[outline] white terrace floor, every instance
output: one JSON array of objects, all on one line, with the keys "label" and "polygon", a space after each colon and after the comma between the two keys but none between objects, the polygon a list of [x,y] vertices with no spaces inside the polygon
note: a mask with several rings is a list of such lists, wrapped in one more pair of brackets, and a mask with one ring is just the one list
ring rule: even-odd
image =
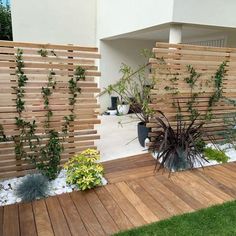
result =
[{"label": "white terrace floor", "polygon": [[[101,137],[99,141],[96,142],[98,147],[101,153],[101,161],[111,160],[131,156],[139,154],[143,154],[147,152],[139,143],[137,137],[137,124],[138,122],[134,115],[116,116],[104,115],[100,117],[101,121],[101,125],[97,125],[97,130]],[[122,126],[118,123],[121,122]]]}]

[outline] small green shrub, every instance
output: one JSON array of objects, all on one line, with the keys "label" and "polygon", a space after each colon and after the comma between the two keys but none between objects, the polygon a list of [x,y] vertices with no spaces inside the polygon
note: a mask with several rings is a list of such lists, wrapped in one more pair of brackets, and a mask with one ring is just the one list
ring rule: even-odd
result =
[{"label": "small green shrub", "polygon": [[93,188],[102,184],[103,166],[100,164],[96,163],[100,158],[100,156],[97,150],[89,149],[87,149],[80,154],[76,155],[68,161],[65,165],[65,169],[67,169],[67,183],[70,184],[75,184],[80,190],[84,190]]},{"label": "small green shrub", "polygon": [[40,174],[32,174],[34,175],[30,175],[23,179],[23,181],[17,186],[16,193],[17,196],[23,200],[21,201],[27,201],[25,202],[31,201],[42,198],[47,196],[48,188],[48,179],[44,176]]},{"label": "small green shrub", "polygon": [[204,156],[209,160],[214,160],[218,162],[219,163],[224,163],[228,162],[229,158],[224,152],[219,150],[213,149],[209,147],[208,147],[204,149]]},{"label": "small green shrub", "polygon": [[204,152],[205,147],[206,145],[205,141],[201,138],[200,138],[198,139],[197,139],[195,143],[195,147],[197,148],[199,152]]}]

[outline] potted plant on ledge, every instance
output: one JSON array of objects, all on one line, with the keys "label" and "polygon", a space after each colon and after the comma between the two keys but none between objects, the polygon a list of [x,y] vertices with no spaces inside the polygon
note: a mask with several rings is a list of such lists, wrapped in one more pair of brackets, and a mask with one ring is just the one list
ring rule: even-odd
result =
[{"label": "potted plant on ledge", "polygon": [[131,66],[124,64],[121,65],[120,72],[123,76],[114,84],[109,85],[100,95],[100,96],[107,93],[110,95],[115,94],[119,96],[125,104],[129,104],[131,110],[136,116],[140,122],[137,124],[138,139],[140,143],[144,148],[145,144],[145,140],[148,136],[150,129],[146,126],[150,118],[154,113],[153,109],[149,105],[151,102],[150,93],[156,83],[156,78],[149,76],[150,67],[150,63],[148,61],[147,63],[138,67],[135,71]]},{"label": "potted plant on ledge", "polygon": [[130,104],[125,101],[121,98],[122,99],[118,99],[117,107],[117,111],[119,115],[124,115],[128,114],[128,113],[130,109]]}]

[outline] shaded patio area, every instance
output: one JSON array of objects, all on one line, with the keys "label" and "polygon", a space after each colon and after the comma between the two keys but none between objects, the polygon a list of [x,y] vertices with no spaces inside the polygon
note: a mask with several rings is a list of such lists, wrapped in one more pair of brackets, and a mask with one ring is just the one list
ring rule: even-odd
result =
[{"label": "shaded patio area", "polygon": [[172,174],[170,179],[167,172],[154,174],[154,161],[148,153],[127,158],[111,161],[104,163],[107,178],[110,182],[107,186],[84,192],[74,192],[70,194],[65,194],[30,203],[21,204],[6,206],[0,208],[0,235],[8,236],[21,235],[40,235],[44,236],[55,235],[57,236],[62,235],[110,235],[116,232],[161,220],[176,215],[194,211],[202,208],[232,200],[236,198],[236,163],[231,163],[209,167],[192,171],[186,171]]}]

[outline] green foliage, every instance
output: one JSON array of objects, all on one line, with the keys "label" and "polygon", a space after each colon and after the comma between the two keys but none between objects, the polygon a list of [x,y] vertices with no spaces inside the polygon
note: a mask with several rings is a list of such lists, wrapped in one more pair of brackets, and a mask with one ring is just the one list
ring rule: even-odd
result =
[{"label": "green foliage", "polygon": [[62,127],[62,131],[65,135],[66,134],[68,133],[68,129],[71,123],[72,122],[74,121],[76,116],[75,117],[74,111],[75,107],[76,99],[79,93],[81,93],[81,89],[78,85],[78,81],[85,80],[85,78],[86,70],[84,69],[80,66],[79,65],[76,69],[76,70],[73,77],[68,81],[68,87],[71,95],[68,100],[69,100],[70,110],[70,114],[69,115],[64,117],[64,122]]},{"label": "green foliage", "polygon": [[199,151],[199,152],[203,153],[206,145],[206,142],[201,138],[199,138],[195,140],[195,146]]},{"label": "green foliage", "polygon": [[189,113],[190,111],[190,120],[193,120],[200,115],[200,114],[197,108],[196,107],[197,103],[197,99],[199,95],[199,93],[193,93],[193,90],[196,85],[196,83],[202,74],[197,73],[195,69],[190,65],[189,66],[188,64],[187,69],[189,73],[189,76],[185,78],[186,83],[190,86],[191,90],[191,96],[187,103],[187,109]]},{"label": "green foliage", "polygon": [[8,141],[8,139],[4,131],[4,129],[2,125],[0,123],[0,142],[4,142]]},{"label": "green foliage", "polygon": [[[32,123],[26,121],[21,118],[17,117],[15,117],[17,127],[19,128],[20,134],[13,137],[13,139],[15,143],[15,150],[16,158],[20,160],[20,159],[24,158],[25,159],[30,159],[30,160],[34,159],[37,155],[37,147],[39,143],[39,139],[37,135],[35,134],[36,128],[36,123],[34,119]],[[27,153],[24,148],[24,145],[29,145],[31,151],[30,154],[27,155]]]},{"label": "green foliage", "polygon": [[219,150],[213,149],[209,147],[205,148],[204,147],[204,152],[203,152],[205,157],[209,160],[214,160],[218,162],[219,163],[224,163],[228,162],[229,158],[222,150]]},{"label": "green foliage", "polygon": [[[15,149],[16,159],[19,160],[23,158],[26,159],[34,159],[37,154],[37,146],[39,142],[39,138],[35,135],[36,127],[36,123],[33,119],[32,123],[24,120],[22,117],[22,113],[25,109],[25,101],[23,100],[25,92],[24,87],[26,84],[28,79],[23,70],[24,66],[23,55],[23,50],[19,49],[17,49],[16,60],[16,74],[18,79],[17,82],[17,87],[13,88],[16,92],[16,109],[19,117],[15,117],[15,123],[17,127],[19,130],[19,135],[16,135],[12,137],[15,143]],[[27,146],[27,144],[30,148],[30,154],[28,155],[23,146]]]},{"label": "green foliage", "polygon": [[43,176],[40,174],[34,174],[32,175],[26,176],[23,180],[17,187],[16,191],[16,195],[24,201],[27,202],[42,198],[47,196],[47,194],[49,187],[47,178]]},{"label": "green foliage", "polygon": [[48,51],[44,49],[40,49],[39,51],[38,49],[38,53],[43,57],[47,57],[48,55]]},{"label": "green foliage", "polygon": [[19,49],[17,49],[16,60],[17,67],[16,68],[16,74],[18,79],[17,82],[17,86],[18,87],[14,88],[16,92],[17,99],[16,100],[16,108],[19,115],[20,117],[21,115],[21,114],[25,109],[25,103],[23,100],[25,91],[23,88],[26,84],[28,79],[26,75],[25,75],[23,70],[24,66],[23,55],[23,50]]},{"label": "green foliage", "polygon": [[53,113],[49,105],[49,99],[52,94],[53,94],[53,90],[55,90],[56,82],[54,79],[55,72],[52,70],[50,70],[48,77],[48,82],[46,87],[42,87],[41,92],[42,96],[43,94],[44,104],[44,108],[46,111],[46,119],[44,124],[47,134],[49,127],[50,123],[50,119],[53,115]]},{"label": "green foliage", "polygon": [[135,114],[140,121],[146,123],[148,122],[150,117],[154,114],[154,110],[148,105],[151,103],[151,96],[150,98],[151,91],[156,83],[156,78],[148,76],[150,68],[150,63],[148,62],[145,64],[140,66],[136,69],[134,69],[130,66],[123,63],[120,68],[120,72],[122,75],[120,79],[117,83],[109,85],[100,95],[101,96],[105,94],[110,94],[114,93],[118,95],[120,99],[120,101],[130,105],[130,108]]},{"label": "green foliage", "polygon": [[76,81],[85,80],[85,78],[86,70],[80,66],[79,65],[76,69],[75,74]]},{"label": "green foliage", "polygon": [[[55,74],[54,70],[50,70],[48,76],[48,82],[46,86],[42,87],[41,91],[44,101],[44,108],[46,112],[45,127],[45,132],[48,136],[48,142],[42,147],[39,138],[36,134],[36,130],[37,126],[35,120],[31,121],[28,121],[23,118],[22,113],[25,109],[25,105],[24,96],[25,92],[24,88],[26,85],[28,79],[24,72],[24,68],[25,66],[23,58],[23,49],[17,49],[16,60],[16,65],[17,85],[14,89],[16,93],[16,108],[18,115],[15,119],[15,124],[19,130],[19,134],[11,137],[15,144],[15,149],[16,159],[20,161],[23,157],[26,160],[30,160],[40,172],[51,180],[56,178],[61,168],[60,167],[61,154],[63,150],[62,142],[64,137],[60,138],[60,134],[56,131],[50,128],[50,123],[53,113],[50,107],[50,98],[56,86]],[[67,133],[71,122],[76,118],[74,112],[77,95],[81,90],[77,82],[85,79],[85,71],[82,67],[78,66],[75,71],[74,76],[69,81],[69,92],[73,95],[69,98],[70,112],[72,113],[65,117],[65,121],[62,127],[62,132]],[[55,56],[56,56],[55,52],[42,49],[37,52],[43,57],[46,57],[50,53]],[[7,141],[8,139],[5,134],[2,126],[0,126],[0,142]],[[30,147],[30,151],[26,151],[26,147]]]},{"label": "green foliage", "polygon": [[212,117],[212,109],[215,104],[220,101],[220,100],[223,96],[223,78],[225,77],[226,71],[225,67],[227,66],[227,62],[223,62],[219,67],[216,72],[214,77],[214,90],[215,88],[213,95],[209,98],[208,107],[208,109],[205,118],[209,120],[210,119],[211,121]]},{"label": "green foliage", "polygon": [[0,40],[12,40],[12,25],[11,14],[11,10],[9,5],[8,3],[5,7],[1,1],[0,3]]},{"label": "green foliage", "polygon": [[46,145],[40,149],[40,157],[35,164],[38,170],[50,180],[52,180],[56,178],[59,173],[61,169],[60,165],[61,155],[63,149],[59,136],[58,132],[54,131],[55,130],[50,130],[49,133],[49,139]]},{"label": "green foliage", "polygon": [[195,69],[194,70],[193,66],[189,65],[187,65],[187,69],[190,74],[190,76],[185,78],[186,83],[189,84],[190,88],[193,89],[198,79],[201,75],[202,74],[197,73]]},{"label": "green foliage", "polygon": [[84,151],[80,154],[76,155],[69,160],[66,164],[65,167],[67,170],[67,183],[70,184],[75,184],[80,190],[84,190],[93,188],[102,184],[102,180],[101,180],[103,173],[103,168],[101,164],[96,163],[100,158],[98,151],[91,149],[86,149],[88,150]]}]

